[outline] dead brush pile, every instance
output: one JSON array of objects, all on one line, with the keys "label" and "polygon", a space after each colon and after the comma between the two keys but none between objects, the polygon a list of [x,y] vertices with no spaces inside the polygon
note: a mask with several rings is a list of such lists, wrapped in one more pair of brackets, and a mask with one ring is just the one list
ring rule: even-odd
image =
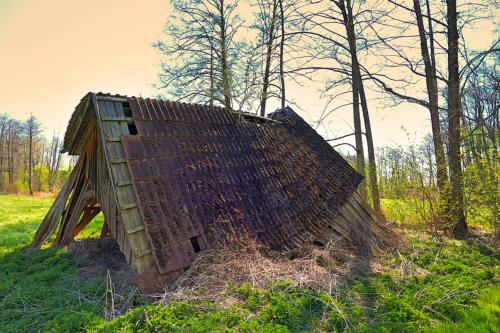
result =
[{"label": "dead brush pile", "polygon": [[319,291],[330,291],[347,277],[372,272],[381,266],[378,261],[381,257],[380,247],[376,246],[370,247],[370,251],[363,250],[344,239],[329,242],[326,246],[304,245],[300,248],[289,251],[283,251],[273,250],[259,242],[249,234],[243,233],[226,232],[218,234],[218,238],[211,241],[215,246],[199,255],[188,270],[175,282],[168,286],[164,294],[159,295],[159,303],[165,303],[173,299],[190,299],[219,300],[224,298],[229,291],[227,287],[229,283],[238,286],[249,284],[254,287],[265,287],[271,281],[286,280],[294,286]]}]

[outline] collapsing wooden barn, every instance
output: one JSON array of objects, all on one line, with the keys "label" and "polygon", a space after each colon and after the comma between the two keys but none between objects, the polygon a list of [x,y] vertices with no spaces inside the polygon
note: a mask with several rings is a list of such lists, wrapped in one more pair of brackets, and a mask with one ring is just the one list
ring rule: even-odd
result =
[{"label": "collapsing wooden barn", "polygon": [[165,282],[172,281],[189,268],[196,254],[210,246],[210,233],[229,228],[253,233],[258,240],[276,249],[292,249],[306,242],[327,243],[331,238],[352,237],[358,230],[367,230],[374,235],[381,232],[367,205],[355,191],[363,178],[319,135],[301,118],[289,108],[276,111],[267,118],[206,106],[89,92],[74,110],[65,134],[63,151],[80,158],[36,233],[31,246],[39,248],[59,226],[54,245],[68,245],[83,228],[102,210],[105,220],[101,236],[114,236],[126,259],[136,272],[140,288],[145,291],[157,290]]}]

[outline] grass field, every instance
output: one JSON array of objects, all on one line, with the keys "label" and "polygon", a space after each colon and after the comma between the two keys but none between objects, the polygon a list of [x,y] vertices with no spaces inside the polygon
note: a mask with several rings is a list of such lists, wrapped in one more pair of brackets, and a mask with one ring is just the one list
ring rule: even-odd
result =
[{"label": "grass field", "polygon": [[[19,331],[34,331],[43,330],[49,323],[68,322],[67,329],[76,331],[86,319],[101,316],[103,303],[101,299],[105,292],[105,286],[95,281],[89,281],[81,284],[77,281],[76,270],[81,264],[63,249],[56,249],[45,246],[39,251],[31,251],[26,249],[53,200],[49,198],[31,198],[26,196],[2,195],[0,199],[0,332]],[[98,236],[104,219],[100,216],[83,231],[79,237]]]},{"label": "grass field", "polygon": [[[64,249],[56,249],[45,246],[39,251],[31,251],[27,248],[52,199],[8,195],[0,197],[0,332],[46,331],[61,332],[161,332],[166,331],[207,332],[212,331],[267,332],[331,331],[344,332],[413,332],[417,331],[454,332],[498,332],[500,321],[499,252],[481,239],[472,239],[465,242],[430,237],[422,234],[408,236],[408,246],[400,252],[390,252],[385,255],[385,272],[348,280],[339,288],[329,293],[306,290],[295,287],[286,281],[270,281],[267,288],[259,289],[248,285],[240,286],[228,285],[228,296],[236,300],[235,304],[226,306],[206,301],[171,300],[164,307],[147,301],[124,315],[109,322],[104,321],[104,311],[107,305],[106,283],[101,279],[79,280],[76,271],[83,264]],[[98,236],[103,221],[101,216],[87,227],[79,237]]]}]

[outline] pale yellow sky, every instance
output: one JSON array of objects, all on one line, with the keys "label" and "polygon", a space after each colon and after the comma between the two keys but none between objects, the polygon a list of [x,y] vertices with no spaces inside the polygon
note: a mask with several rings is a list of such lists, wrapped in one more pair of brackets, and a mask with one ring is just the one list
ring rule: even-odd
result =
[{"label": "pale yellow sky", "polygon": [[154,49],[149,45],[160,37],[162,27],[168,14],[165,0],[138,1],[134,0],[110,0],[104,1],[92,0],[78,1],[56,0],[0,0],[0,99],[1,103],[0,112],[8,112],[14,117],[24,119],[31,111],[40,119],[48,130],[55,128],[64,131],[68,120],[77,103],[89,91],[100,91],[133,95],[149,96],[155,91],[151,86],[155,79],[157,59]]},{"label": "pale yellow sky", "polygon": [[[19,119],[26,119],[31,111],[44,125],[46,135],[50,136],[53,130],[60,130],[62,135],[75,106],[88,91],[99,91],[148,97],[155,93],[152,84],[156,82],[159,60],[151,44],[160,38],[163,25],[169,13],[166,0],[148,0],[144,1],[130,0],[0,0],[0,113],[6,112]],[[391,110],[372,102],[371,113],[374,137],[376,146],[408,143],[403,126],[417,141],[431,129],[427,111],[420,107],[408,105]],[[309,111],[304,117],[308,120],[316,120],[324,105],[318,99],[317,87],[307,88],[289,85],[287,94]],[[327,136],[332,137],[350,133],[352,113],[346,109],[329,118]]]}]

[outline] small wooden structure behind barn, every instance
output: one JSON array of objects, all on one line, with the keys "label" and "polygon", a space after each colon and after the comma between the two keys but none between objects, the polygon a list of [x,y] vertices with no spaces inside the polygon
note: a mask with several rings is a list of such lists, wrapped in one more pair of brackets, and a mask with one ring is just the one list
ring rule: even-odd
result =
[{"label": "small wooden structure behind barn", "polygon": [[277,111],[266,118],[198,105],[105,94],[89,93],[81,100],[71,118],[65,135],[63,151],[80,158],[36,233],[31,246],[39,248],[60,225],[54,245],[67,245],[102,210],[105,219],[102,236],[114,236],[128,262],[136,272],[141,290],[148,291],[157,290],[162,283],[174,280],[190,266],[196,254],[210,246],[208,235],[219,227],[251,232],[262,242],[277,249],[292,249],[305,242],[325,243],[332,238],[343,237],[354,239],[358,232],[375,237],[382,232],[369,207],[355,191],[363,178],[301,118],[289,108]]}]

